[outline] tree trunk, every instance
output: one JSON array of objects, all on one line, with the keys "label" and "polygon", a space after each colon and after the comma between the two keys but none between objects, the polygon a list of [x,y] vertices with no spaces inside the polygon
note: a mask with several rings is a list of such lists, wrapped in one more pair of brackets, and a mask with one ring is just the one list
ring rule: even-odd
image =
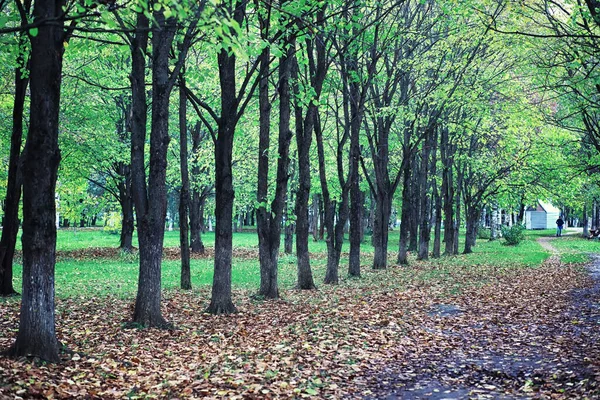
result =
[{"label": "tree trunk", "polygon": [[[408,251],[417,252],[418,250],[418,233],[420,222],[420,204],[419,200],[420,186],[418,177],[418,173],[414,174],[411,174],[411,182],[409,186],[410,192],[410,199],[409,204],[410,208],[409,227],[410,232],[409,237]],[[416,160],[416,156],[413,164],[417,165]]]},{"label": "tree trunk", "polygon": [[[298,157],[298,189],[296,195],[295,211],[296,219],[296,250],[297,264],[298,288],[304,290],[311,290],[316,288],[312,274],[308,246],[308,201],[311,184],[310,157],[310,146],[311,146],[315,115],[317,111],[316,107],[311,101],[306,114],[306,118],[303,118],[303,110],[300,104],[296,104],[296,137]],[[294,67],[294,75],[297,82],[297,64]],[[295,83],[295,92],[299,94],[298,83]]]},{"label": "tree trunk", "polygon": [[[433,251],[432,258],[440,258],[441,254],[441,234],[442,212],[442,200],[440,195],[437,190],[437,187],[435,187],[435,195],[434,193],[435,201],[435,211],[434,234],[434,240]],[[434,182],[434,186],[436,185]]]},{"label": "tree trunk", "polygon": [[399,247],[397,263],[401,265],[408,265],[408,238],[409,232],[410,206],[410,167],[411,169],[410,162],[406,162],[403,172],[403,181],[402,200],[401,219],[400,230]]},{"label": "tree trunk", "polygon": [[490,241],[496,240],[499,238],[498,209],[498,203],[496,199],[495,198],[492,204],[491,222]]},{"label": "tree trunk", "polygon": [[130,166],[123,163],[122,162],[118,169],[123,173],[119,175],[124,178],[118,183],[119,197],[122,213],[122,223],[120,237],[120,250],[130,253],[133,249],[134,216],[131,182],[131,175]]},{"label": "tree trunk", "polygon": [[55,332],[54,276],[56,243],[55,206],[55,191],[58,166],[61,158],[58,143],[61,79],[65,37],[63,3],[59,1],[40,0],[35,3],[33,11],[34,21],[53,20],[52,24],[40,24],[38,35],[30,37],[31,47],[31,70],[30,74],[31,90],[29,131],[24,152],[23,175],[23,233],[22,237],[23,257],[23,289],[20,313],[19,331],[15,342],[7,352],[8,355],[19,357],[36,357],[49,362],[59,362],[59,345]]},{"label": "tree trunk", "polygon": [[[11,141],[9,158],[7,188],[4,209],[4,217],[2,223],[2,235],[0,241],[0,296],[10,296],[18,294],[13,287],[13,260],[20,222],[18,218],[22,182],[20,162],[20,156],[23,132],[23,117],[25,100],[29,78],[27,74],[29,70],[29,63],[19,56],[16,61],[23,69],[16,67],[15,72],[15,96],[13,105]],[[18,41],[25,41],[22,34]]]},{"label": "tree trunk", "polygon": [[294,224],[292,223],[286,223],[284,233],[284,250],[285,254],[292,254],[293,252],[294,236],[293,237],[294,231]]},{"label": "tree trunk", "polygon": [[584,203],[583,210],[582,222],[583,224],[583,234],[582,232],[583,237],[588,237],[589,235],[588,216],[587,207],[587,203]]},{"label": "tree trunk", "polygon": [[144,147],[146,134],[145,63],[144,55],[147,44],[149,21],[143,14],[138,14],[137,29],[132,48],[132,72],[130,76],[132,84],[132,150],[131,163],[134,205],[137,215],[138,238],[140,249],[140,271],[138,281],[138,289],[133,317],[133,323],[146,327],[171,328],[162,316],[160,307],[161,295],[161,268],[167,201],[166,176],[167,154],[169,139],[169,98],[174,82],[171,78],[169,70],[169,56],[176,29],[173,19],[166,20],[162,12],[155,12],[153,18],[158,26],[153,28],[152,45],[152,113],[150,141],[150,158],[148,184],[145,178]]},{"label": "tree trunk", "polygon": [[461,193],[464,174],[464,171],[460,170],[457,173],[457,182],[455,196],[455,209],[456,217],[454,225],[454,229],[453,240],[454,238],[453,247],[453,254],[459,254],[459,234],[461,223]]},{"label": "tree trunk", "polygon": [[259,252],[261,279],[259,294],[267,298],[275,299],[279,297],[278,282],[278,261],[281,238],[281,229],[286,201],[289,164],[289,149],[292,136],[290,129],[291,107],[290,83],[293,42],[288,48],[288,53],[281,57],[279,65],[279,125],[277,171],[276,189],[274,198],[270,206],[270,212],[267,211],[267,190],[269,158],[268,152],[270,139],[270,108],[268,84],[268,75],[270,54],[266,48],[261,55],[261,79],[259,86],[260,120],[259,169],[257,199],[260,205],[257,209],[257,229],[259,240]]},{"label": "tree trunk", "polygon": [[[204,229],[203,224],[203,214],[204,204],[206,197],[204,190],[200,190],[195,184],[190,192],[192,192],[190,210],[190,225],[191,247],[191,252],[197,254],[204,254],[205,250],[205,247],[202,241],[201,235]],[[201,170],[196,156],[204,139],[201,130],[201,125],[198,123],[192,130],[192,152],[194,156],[192,163],[192,179],[197,182],[201,173]]]},{"label": "tree trunk", "polygon": [[181,289],[188,290],[192,289],[191,281],[190,258],[189,233],[188,213],[190,198],[189,187],[188,162],[187,114],[187,101],[185,89],[184,73],[180,73],[179,103],[180,154],[181,186],[179,208],[180,245],[181,253]]},{"label": "tree trunk", "polygon": [[326,272],[324,280],[325,284],[339,284],[339,264],[344,238],[344,227],[348,219],[348,206],[349,186],[345,179],[342,166],[344,161],[343,155],[344,141],[338,141],[337,146],[336,159],[336,163],[338,167],[338,178],[341,188],[341,201],[339,207],[339,214],[336,222],[335,222],[336,205],[336,201],[331,199],[326,173],[326,169],[323,134],[318,120],[315,126],[315,133],[318,153],[319,175],[325,211],[325,217],[323,222],[326,226],[327,230],[327,236],[326,240],[327,250],[327,261]]},{"label": "tree trunk", "polygon": [[[359,86],[354,80],[350,79],[349,87],[350,95],[350,150],[349,173],[348,177],[350,188],[350,208],[349,212],[350,230],[349,238],[350,244],[348,274],[349,276],[360,277],[361,273],[360,262],[360,250],[362,238],[362,208],[363,197],[360,191],[359,180],[360,138],[361,129],[364,113],[364,96],[361,95]],[[351,65],[356,69],[353,62]]]},{"label": "tree trunk", "polygon": [[385,190],[377,190],[377,194],[375,197],[375,208],[373,226],[373,238],[372,242],[374,247],[374,254],[373,269],[385,269],[387,266],[387,255],[389,231],[388,226],[388,222],[390,217],[391,201]]},{"label": "tree trunk", "polygon": [[311,229],[314,242],[318,241],[319,227],[319,220],[320,198],[320,194],[313,194],[311,221]]},{"label": "tree trunk", "polygon": [[472,249],[475,245],[477,236],[481,211],[473,205],[465,205],[466,225],[465,247],[464,248],[463,254],[468,254],[472,253]]},{"label": "tree trunk", "polygon": [[232,158],[233,142],[236,123],[237,106],[235,78],[235,72],[236,56],[223,48],[218,54],[219,76],[221,91],[221,117],[219,121],[215,150],[215,215],[216,219],[215,236],[215,246],[214,271],[211,300],[207,311],[212,314],[229,314],[237,311],[232,301],[231,281],[232,241],[232,232],[234,193],[232,177]]},{"label": "tree trunk", "polygon": [[452,146],[449,142],[448,128],[444,127],[441,131],[440,140],[440,150],[443,168],[442,175],[442,192],[444,208],[444,244],[445,248],[444,253],[447,255],[454,255],[454,198],[453,174],[452,165],[453,151]]},{"label": "tree trunk", "polygon": [[423,260],[428,259],[431,233],[431,201],[429,177],[430,165],[430,157],[431,153],[436,151],[434,144],[437,140],[435,136],[435,128],[430,128],[427,132],[422,152],[420,182],[419,181],[420,195],[420,219],[418,259]]}]

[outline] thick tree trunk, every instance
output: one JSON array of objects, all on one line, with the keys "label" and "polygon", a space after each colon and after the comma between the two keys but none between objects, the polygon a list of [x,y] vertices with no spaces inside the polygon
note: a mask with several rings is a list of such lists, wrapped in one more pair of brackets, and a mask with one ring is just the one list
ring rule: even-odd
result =
[{"label": "thick tree trunk", "polygon": [[237,117],[237,106],[235,76],[236,72],[235,67],[236,59],[234,54],[230,54],[228,50],[223,49],[218,53],[219,77],[221,89],[221,118],[218,125],[218,131],[215,149],[215,215],[216,219],[215,236],[215,246],[214,271],[211,300],[207,311],[212,314],[229,314],[237,311],[232,301],[231,280],[232,264],[232,232],[234,193],[232,177],[232,160],[233,142]]},{"label": "thick tree trunk", "polygon": [[52,24],[40,24],[38,35],[30,37],[31,45],[31,70],[30,74],[31,90],[29,131],[24,152],[23,175],[23,287],[18,335],[15,342],[7,352],[8,355],[19,357],[28,356],[36,357],[49,362],[59,362],[59,345],[55,332],[54,276],[55,266],[56,233],[55,192],[57,172],[61,157],[58,142],[61,80],[65,35],[64,31],[63,8],[64,4],[60,1],[39,0],[35,3],[33,13],[35,21],[52,20]]},{"label": "thick tree trunk", "polygon": [[183,72],[180,76],[179,103],[180,154],[181,186],[179,208],[180,246],[181,252],[181,289],[188,290],[192,289],[191,281],[190,258],[189,233],[188,212],[190,199],[188,165],[188,155],[187,118],[186,114],[187,108],[187,101],[185,89],[185,80],[184,82]]},{"label": "thick tree trunk", "polygon": [[[216,219],[215,236],[215,247],[214,272],[211,302],[207,311],[212,314],[228,314],[237,311],[232,301],[231,284],[232,238],[232,225],[234,194],[232,178],[232,153],[234,130],[234,126],[220,125],[215,150],[215,215]],[[219,59],[227,57],[227,55],[220,54]]]},{"label": "thick tree trunk", "polygon": [[20,67],[15,69],[15,94],[12,117],[12,129],[9,158],[7,188],[6,193],[2,231],[0,242],[0,296],[11,296],[17,294],[13,287],[13,260],[20,222],[18,218],[22,183],[20,167],[20,156],[23,132],[23,117],[25,100],[29,78],[26,71],[30,71],[27,63],[20,56],[17,60],[19,65],[23,66],[23,72]]}]

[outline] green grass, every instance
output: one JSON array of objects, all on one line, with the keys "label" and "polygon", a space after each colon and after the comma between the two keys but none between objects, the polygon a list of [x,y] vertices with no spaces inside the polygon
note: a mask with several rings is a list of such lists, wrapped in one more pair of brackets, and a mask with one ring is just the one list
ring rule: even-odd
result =
[{"label": "green grass", "polygon": [[551,243],[560,253],[562,263],[574,263],[579,264],[588,262],[592,253],[600,254],[600,241],[596,240],[588,240],[583,238],[578,235],[571,236],[563,236],[552,241]]},{"label": "green grass", "polygon": [[[398,244],[398,231],[390,231],[389,248],[389,263],[392,268],[385,272],[371,270],[373,249],[370,243],[370,237],[366,237],[361,249],[362,253],[363,279],[355,280],[346,278],[347,258],[341,258],[340,275],[344,285],[386,286],[400,288],[415,284],[427,284],[434,282],[447,286],[450,292],[460,291],[462,286],[474,283],[479,284],[488,281],[486,276],[516,269],[538,267],[550,255],[536,241],[539,237],[555,235],[553,230],[542,231],[527,231],[525,240],[517,246],[505,246],[503,240],[491,241],[479,239],[473,253],[468,255],[459,255],[421,262],[416,261],[415,255],[411,253],[409,267],[394,266]],[[122,256],[117,259],[94,259],[76,260],[62,257],[56,266],[56,293],[58,297],[86,296],[87,297],[113,295],[124,298],[134,298],[137,289],[138,271],[138,258],[134,256]],[[99,229],[61,229],[58,233],[57,251],[74,250],[90,247],[117,247],[119,237]],[[258,288],[260,279],[258,258],[250,251],[246,257],[233,259],[232,280],[234,288],[253,291]],[[600,243],[569,237],[551,242],[562,252],[565,262],[581,262],[586,260],[589,252],[600,252]],[[207,289],[212,284],[213,262],[212,258],[191,259],[192,281],[194,288]],[[311,260],[315,282],[320,286],[325,273],[326,255],[326,245],[324,241],[315,242],[310,239],[309,247],[314,256]],[[280,258],[279,283],[283,290],[292,289],[296,281],[296,256],[282,254]],[[179,288],[180,264],[179,260],[164,260],[162,271],[162,286],[166,291]],[[258,244],[257,235],[253,232],[234,233],[234,248],[257,249]],[[165,247],[177,247],[179,243],[179,231],[165,232]],[[208,247],[214,246],[214,233],[203,234],[203,240]],[[20,287],[21,266],[15,265],[15,287]],[[460,236],[460,245],[461,251],[464,244],[464,237]],[[344,252],[349,249],[346,241]]]}]

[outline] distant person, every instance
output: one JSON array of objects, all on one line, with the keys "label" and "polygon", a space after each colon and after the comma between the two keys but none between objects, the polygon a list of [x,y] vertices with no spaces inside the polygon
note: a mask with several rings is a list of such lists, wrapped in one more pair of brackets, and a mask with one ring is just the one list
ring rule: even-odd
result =
[{"label": "distant person", "polygon": [[559,217],[556,222],[557,227],[557,231],[556,235],[557,237],[561,237],[562,235],[562,228],[563,230],[564,223],[563,219],[560,217]]}]

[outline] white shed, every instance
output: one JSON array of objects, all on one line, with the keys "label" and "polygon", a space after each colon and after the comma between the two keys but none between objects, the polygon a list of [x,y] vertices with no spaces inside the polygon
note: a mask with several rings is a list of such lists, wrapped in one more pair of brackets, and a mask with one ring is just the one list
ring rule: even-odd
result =
[{"label": "white shed", "polygon": [[556,227],[556,221],[560,215],[560,210],[549,203],[546,203],[538,200],[537,208],[526,211],[526,229],[552,229]]}]

